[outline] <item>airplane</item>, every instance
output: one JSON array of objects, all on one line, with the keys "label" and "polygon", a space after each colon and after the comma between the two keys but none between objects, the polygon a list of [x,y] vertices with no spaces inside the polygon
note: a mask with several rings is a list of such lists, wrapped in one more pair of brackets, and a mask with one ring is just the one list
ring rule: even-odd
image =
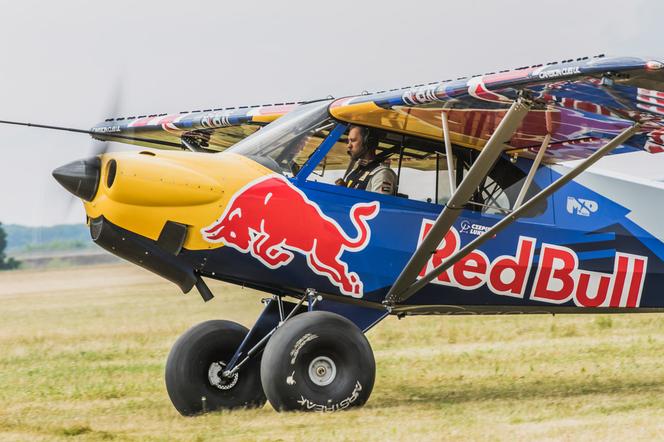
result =
[{"label": "airplane", "polygon": [[[263,406],[268,400],[277,411],[338,411],[366,404],[375,382],[375,359],[365,333],[388,316],[664,312],[664,232],[657,208],[658,191],[607,175],[581,174],[604,156],[640,151],[656,154],[664,151],[664,59],[599,55],[541,64],[341,98],[111,118],[87,130],[8,121],[4,123],[83,132],[99,140],[140,145],[140,151],[106,153],[61,166],[53,172],[55,179],[84,203],[92,240],[103,248],[176,284],[185,294],[195,287],[206,302],[214,297],[205,279],[220,280],[266,292],[264,309],[251,329],[227,320],[212,320],[194,326],[177,339],[167,359],[165,374],[167,392],[178,413],[189,416],[221,409]],[[366,190],[372,167],[381,167],[397,178],[387,193]],[[359,133],[365,159],[348,156],[350,131]],[[368,170],[349,186],[348,176],[362,166]],[[560,164],[577,159],[573,166]]]}]

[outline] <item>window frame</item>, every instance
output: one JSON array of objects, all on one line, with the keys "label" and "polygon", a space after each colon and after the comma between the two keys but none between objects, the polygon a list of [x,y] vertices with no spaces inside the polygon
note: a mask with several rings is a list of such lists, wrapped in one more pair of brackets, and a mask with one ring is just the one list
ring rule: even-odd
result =
[{"label": "window frame", "polygon": [[[439,208],[445,207],[447,203],[438,203],[439,193],[440,167],[446,165],[441,160],[446,154],[435,147],[439,144],[443,147],[443,141],[436,141],[424,138],[383,129],[367,128],[379,131],[379,139],[394,143],[398,157],[397,172],[397,185],[400,184],[404,153],[407,148],[422,153],[424,158],[429,154],[436,155],[436,161],[435,188],[432,193],[433,201],[425,201],[403,197],[398,193],[394,195],[383,194],[356,189],[351,189],[334,185],[329,183],[312,181],[308,179],[352,124],[347,123],[331,118],[335,125],[328,135],[305,163],[292,180],[299,184],[306,183],[317,186],[331,186],[336,189],[354,192],[369,193],[375,198],[379,194],[381,199],[386,198],[390,201],[411,203],[418,207]],[[455,167],[455,185],[459,186],[468,170],[477,158],[474,152],[465,152],[457,147],[453,147],[453,152]],[[465,205],[463,209],[486,216],[496,216],[501,217],[513,210],[513,208],[505,209],[502,214],[482,211],[486,206],[486,202],[478,204],[474,200],[475,196]],[[550,210],[550,201],[547,200],[546,205],[536,218]],[[426,144],[430,145],[432,151],[421,149]],[[500,158],[493,167],[498,167],[504,159]],[[501,186],[492,176],[491,172],[487,177]],[[520,168],[514,167],[515,171],[523,172]],[[391,134],[392,140],[384,135]],[[408,146],[410,142],[414,142],[413,147]],[[399,193],[399,185],[396,189]],[[499,207],[494,209],[500,211]],[[510,205],[514,204],[510,200]]]}]

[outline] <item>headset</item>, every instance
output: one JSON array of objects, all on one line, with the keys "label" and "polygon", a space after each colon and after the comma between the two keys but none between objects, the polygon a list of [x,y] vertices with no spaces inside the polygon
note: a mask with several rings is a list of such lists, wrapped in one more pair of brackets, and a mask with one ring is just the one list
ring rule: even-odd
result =
[{"label": "headset", "polygon": [[367,149],[369,148],[369,143],[370,131],[368,128],[361,126],[355,126],[359,128],[360,127],[363,146]]}]

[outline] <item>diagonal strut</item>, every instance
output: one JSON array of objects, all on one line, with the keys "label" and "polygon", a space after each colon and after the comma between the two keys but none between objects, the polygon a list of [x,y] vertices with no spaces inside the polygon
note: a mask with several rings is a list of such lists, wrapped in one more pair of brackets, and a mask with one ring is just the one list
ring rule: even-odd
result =
[{"label": "diagonal strut", "polygon": [[491,228],[478,237],[424,276],[398,294],[394,302],[401,302],[410,297],[443,272],[459,261],[486,241],[494,237],[499,232],[522,216],[537,203],[546,198],[590,167],[601,158],[636,134],[641,126],[636,123],[626,129],[562,177],[542,190],[536,195],[501,220]]},{"label": "diagonal strut", "polygon": [[435,251],[439,243],[461,213],[464,206],[470,199],[480,183],[488,174],[502,152],[504,145],[510,140],[529,111],[532,105],[532,101],[524,95],[520,95],[507,112],[490,138],[464,179],[460,184],[439,216],[423,241],[411,257],[388,293],[383,303],[387,305],[392,305],[400,299],[401,293],[413,283],[420,271]]}]

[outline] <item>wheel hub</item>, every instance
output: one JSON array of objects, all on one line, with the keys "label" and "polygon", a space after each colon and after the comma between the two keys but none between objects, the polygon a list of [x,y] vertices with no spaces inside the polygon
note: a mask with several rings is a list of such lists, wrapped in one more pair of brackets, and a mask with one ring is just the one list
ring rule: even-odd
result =
[{"label": "wheel hub", "polygon": [[222,375],[226,363],[219,361],[211,364],[208,371],[208,379],[211,385],[216,387],[221,390],[228,390],[232,388],[238,383],[239,374],[237,371],[233,376],[227,377]]},{"label": "wheel hub", "polygon": [[313,383],[319,386],[326,386],[332,383],[336,376],[336,366],[333,360],[325,356],[319,356],[314,358],[309,365],[308,373],[310,378]]}]

